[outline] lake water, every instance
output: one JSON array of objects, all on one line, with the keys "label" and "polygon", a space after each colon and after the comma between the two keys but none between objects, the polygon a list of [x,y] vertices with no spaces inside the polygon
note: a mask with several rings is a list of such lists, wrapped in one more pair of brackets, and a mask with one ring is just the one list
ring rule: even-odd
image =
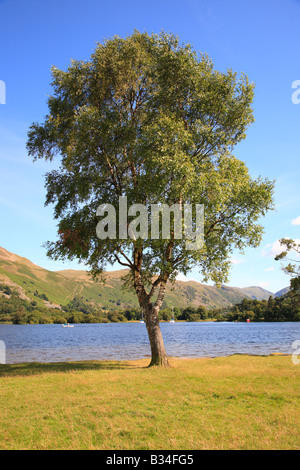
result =
[{"label": "lake water", "polygon": [[[150,356],[150,348],[145,324],[135,323],[110,323],[106,324],[77,324],[72,328],[64,328],[60,325],[0,325],[0,341],[4,342],[6,354],[6,364],[25,362],[52,362],[114,359],[115,360],[138,359]],[[211,357],[231,355],[236,353],[260,355],[266,355],[272,353],[278,353],[293,354],[292,343],[300,338],[300,322],[267,323],[200,322],[196,323],[160,323],[167,354],[174,357]]]}]

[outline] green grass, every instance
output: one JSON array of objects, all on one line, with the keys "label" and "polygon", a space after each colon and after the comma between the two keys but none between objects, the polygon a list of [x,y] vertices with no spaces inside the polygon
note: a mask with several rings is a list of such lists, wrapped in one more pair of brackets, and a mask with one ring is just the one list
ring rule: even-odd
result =
[{"label": "green grass", "polygon": [[0,365],[0,449],[148,449],[152,450],[235,449],[299,449],[299,387],[300,365],[294,365],[289,356],[251,356],[235,355],[230,357],[197,359],[171,359],[171,369],[147,368],[148,360],[121,362],[114,361],[65,363]]}]

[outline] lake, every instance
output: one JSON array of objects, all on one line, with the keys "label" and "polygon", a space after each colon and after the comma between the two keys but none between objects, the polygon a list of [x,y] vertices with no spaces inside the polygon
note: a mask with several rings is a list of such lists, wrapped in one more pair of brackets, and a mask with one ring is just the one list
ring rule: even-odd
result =
[{"label": "lake", "polygon": [[[64,328],[60,325],[0,325],[0,341],[4,341],[6,353],[6,363],[79,361],[90,360],[126,360],[150,357],[150,348],[145,324],[137,323],[108,323],[106,324],[77,324],[72,328]],[[198,323],[180,322],[178,323],[160,323],[167,354],[174,357],[211,357],[231,355],[236,353],[260,355],[267,355],[271,353],[293,354],[292,343],[296,340],[300,340],[300,322],[268,323],[196,322]]]}]

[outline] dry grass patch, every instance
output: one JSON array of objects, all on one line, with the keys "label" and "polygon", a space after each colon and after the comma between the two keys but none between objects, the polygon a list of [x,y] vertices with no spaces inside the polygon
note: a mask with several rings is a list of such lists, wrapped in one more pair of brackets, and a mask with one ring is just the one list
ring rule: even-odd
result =
[{"label": "dry grass patch", "polygon": [[176,449],[299,449],[299,383],[300,367],[293,364],[289,356],[274,356],[260,357],[236,355],[232,357],[196,359],[171,359],[172,369],[147,368],[148,360],[125,362],[97,362],[0,366],[0,401],[1,405],[0,448],[7,449]]}]

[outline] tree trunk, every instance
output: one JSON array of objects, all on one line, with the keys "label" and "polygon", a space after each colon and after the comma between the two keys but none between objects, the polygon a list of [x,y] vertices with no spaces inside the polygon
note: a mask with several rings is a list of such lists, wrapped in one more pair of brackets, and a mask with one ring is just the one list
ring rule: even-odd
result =
[{"label": "tree trunk", "polygon": [[145,314],[145,320],[151,348],[151,361],[148,367],[154,366],[158,366],[169,367],[168,359],[166,353],[163,339],[159,324],[158,313],[159,310],[151,305],[150,303],[147,307]]},{"label": "tree trunk", "polygon": [[159,366],[168,367],[169,365],[160,328],[159,324],[158,313],[164,297],[166,283],[166,279],[163,279],[163,282],[160,282],[160,288],[157,300],[154,305],[150,301],[153,291],[147,294],[141,277],[142,251],[137,246],[134,251],[134,268],[133,272],[134,280],[134,287],[141,307],[144,314],[147,330],[151,348],[151,361],[148,367],[155,366]]}]

